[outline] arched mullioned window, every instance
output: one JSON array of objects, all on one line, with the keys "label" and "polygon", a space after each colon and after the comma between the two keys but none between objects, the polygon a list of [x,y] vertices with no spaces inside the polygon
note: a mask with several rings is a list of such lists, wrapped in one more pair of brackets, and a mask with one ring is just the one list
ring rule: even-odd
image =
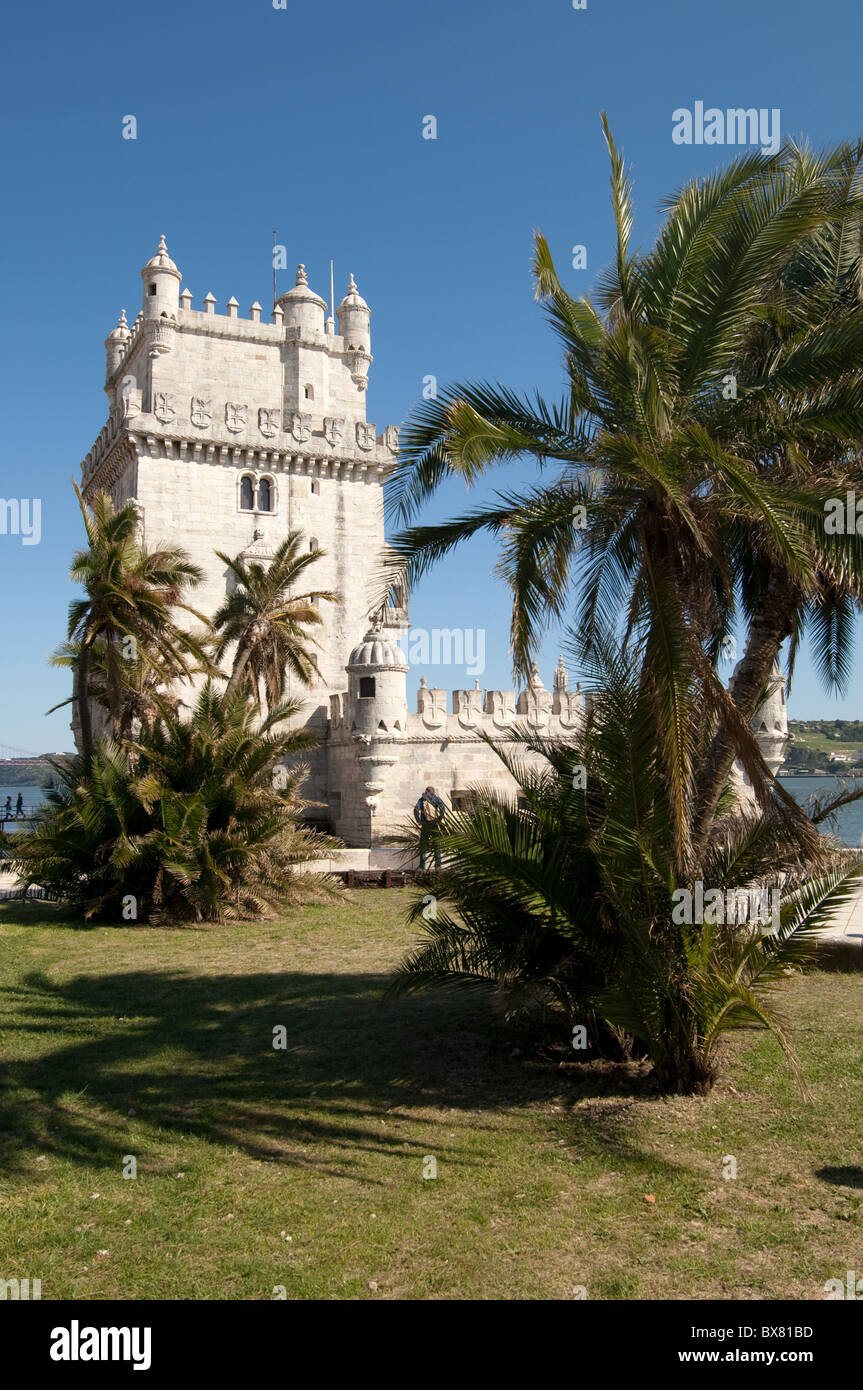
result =
[{"label": "arched mullioned window", "polygon": [[273,491],[271,481],[267,478],[262,478],[259,483],[258,488],[258,509],[263,512],[271,512],[273,509]]},{"label": "arched mullioned window", "polygon": [[242,510],[254,510],[254,480],[249,476],[242,476],[240,487],[240,506]]}]

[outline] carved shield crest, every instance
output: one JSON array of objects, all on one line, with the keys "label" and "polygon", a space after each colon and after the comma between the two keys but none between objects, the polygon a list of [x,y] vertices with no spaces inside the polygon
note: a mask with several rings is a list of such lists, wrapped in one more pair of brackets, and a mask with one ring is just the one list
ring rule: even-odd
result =
[{"label": "carved shield crest", "polygon": [[483,696],[482,691],[477,689],[453,691],[454,706],[460,723],[465,726],[472,726],[482,721],[482,708]]},{"label": "carved shield crest", "polygon": [[324,419],[323,431],[325,438],[330,445],[334,446],[342,441],[344,437],[345,422],[344,418],[328,417]]},{"label": "carved shield crest", "polygon": [[139,413],[140,407],[137,397],[137,385],[136,378],[130,374],[123,378],[121,385],[120,400],[123,418],[127,419]]},{"label": "carved shield crest", "polygon": [[371,423],[356,422],[356,441],[359,448],[366,450],[370,450],[374,448],[375,442],[375,425]]},{"label": "carved shield crest", "polygon": [[212,400],[192,396],[191,400],[190,417],[191,424],[197,428],[207,428],[212,422]]},{"label": "carved shield crest", "polygon": [[435,728],[446,724],[447,714],[446,706],[447,692],[442,689],[421,687],[417,692],[419,711],[426,727]]},{"label": "carved shield crest", "polygon": [[273,437],[278,433],[279,427],[279,411],[275,409],[260,408],[258,413],[259,417],[259,429],[262,435],[269,438]]},{"label": "carved shield crest", "polygon": [[398,452],[399,434],[399,428],[391,425],[386,427],[385,434],[385,443],[387,448],[394,453]]},{"label": "carved shield crest", "polygon": [[294,413],[291,418],[291,434],[296,441],[301,443],[305,442],[310,438],[311,432],[311,416],[304,414]]},{"label": "carved shield crest", "polygon": [[515,695],[513,690],[507,691],[490,691],[488,696],[494,724],[499,727],[503,727],[512,723],[515,717]]},{"label": "carved shield crest", "polygon": [[160,422],[166,424],[173,422],[176,417],[176,413],[171,394],[167,392],[156,392],[154,398],[154,406],[153,413]]},{"label": "carved shield crest", "polygon": [[583,699],[581,691],[564,691],[561,700],[560,721],[563,726],[568,728],[575,727],[582,723],[584,718]]},{"label": "carved shield crest", "polygon": [[225,409],[225,421],[227,429],[233,432],[240,432],[246,428],[247,420],[247,405],[234,402],[227,402]]}]

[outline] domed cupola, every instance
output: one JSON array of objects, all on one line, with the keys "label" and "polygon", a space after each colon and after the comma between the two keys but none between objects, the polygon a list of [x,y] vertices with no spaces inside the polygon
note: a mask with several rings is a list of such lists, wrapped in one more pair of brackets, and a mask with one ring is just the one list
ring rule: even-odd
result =
[{"label": "domed cupola", "polygon": [[324,336],[324,321],[327,307],[325,301],[309,287],[304,264],[299,264],[297,271],[296,282],[294,288],[280,296],[277,302],[284,314],[284,324],[287,329],[299,329],[300,337],[306,339]]},{"label": "domed cupola", "polygon": [[353,380],[360,390],[366,389],[368,369],[372,361],[370,350],[370,310],[365,300],[360,295],[351,273],[347,293],[337,308],[339,324],[339,332],[344,341],[345,348],[351,355],[350,365]]},{"label": "domed cupola", "polygon": [[348,702],[351,731],[359,735],[386,737],[399,737],[405,733],[407,720],[406,675],[409,668],[405,656],[396,642],[384,636],[378,623],[373,623],[360,644],[353,649],[346,667],[349,678]]},{"label": "domed cupola", "polygon": [[126,319],[125,310],[123,310],[116,326],[105,340],[106,354],[106,380],[110,380],[120,363],[124,355],[127,343],[131,335]]},{"label": "domed cupola", "polygon": [[349,284],[347,292],[337,308],[340,316],[343,312],[352,311],[360,311],[366,315],[370,315],[370,310],[368,304],[360,295],[352,273],[349,276]]},{"label": "domed cupola", "polygon": [[155,255],[146,263],[141,272],[143,284],[143,313],[145,318],[156,319],[163,317],[175,319],[179,304],[179,286],[182,278],[181,273],[168,253],[164,235],[162,235]]},{"label": "domed cupola", "polygon": [[350,673],[355,670],[364,672],[381,669],[400,670],[406,672],[409,668],[403,653],[396,642],[383,636],[380,628],[373,626],[368,631],[360,644],[352,650],[346,670]]}]

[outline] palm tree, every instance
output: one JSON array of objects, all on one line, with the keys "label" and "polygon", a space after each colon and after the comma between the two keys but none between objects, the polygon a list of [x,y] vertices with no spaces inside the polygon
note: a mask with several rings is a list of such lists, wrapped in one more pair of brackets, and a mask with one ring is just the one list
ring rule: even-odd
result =
[{"label": "palm tree", "polygon": [[[863,595],[863,543],[859,536],[824,536],[824,504],[842,477],[850,486],[863,480],[855,449],[863,434],[863,312],[860,300],[861,146],[844,146],[819,158],[790,146],[775,156],[748,153],[719,173],[687,185],[668,205],[665,223],[651,254],[631,250],[633,214],[630,180],[603,118],[610,156],[617,248],[615,261],[600,281],[598,302],[570,297],[560,283],[546,240],[537,234],[534,261],[537,292],[564,347],[569,389],[556,405],[487,383],[457,384],[419,407],[400,437],[400,462],[388,484],[388,507],[405,523],[450,475],[472,484],[491,468],[528,456],[557,475],[527,490],[503,492],[490,504],[440,525],[411,526],[393,539],[396,570],[410,582],[481,530],[501,537],[500,571],[511,589],[515,672],[526,673],[544,626],[569,612],[576,575],[582,585],[574,622],[579,660],[588,661],[622,622],[652,703],[671,801],[678,871],[705,853],[733,757],[739,756],[763,805],[770,799],[803,824],[794,800],[774,784],[751,735],[750,722],[783,640],[809,625],[824,670],[834,683],[844,680],[850,614]],[[731,695],[716,674],[720,651],[741,612],[748,628],[749,644]],[[695,693],[701,718],[694,726],[685,709]]]},{"label": "palm tree", "polygon": [[[474,788],[470,812],[448,812],[441,829],[442,868],[434,877],[435,912],[427,913],[428,895],[422,887],[409,915],[424,934],[400,966],[389,993],[398,995],[430,987],[465,986],[489,990],[508,1016],[543,1009],[544,1040],[565,1043],[575,1024],[585,1026],[592,1050],[606,1056],[647,1055],[662,1087],[686,1093],[707,1091],[717,1075],[716,1047],[723,1033],[739,1027],[765,1026],[773,1032],[797,1076],[799,1069],[785,1025],[772,997],[789,970],[811,956],[814,934],[829,923],[837,906],[859,890],[863,859],[843,863],[830,841],[822,840],[807,873],[801,869],[801,840],[774,800],[763,815],[738,816],[711,844],[702,864],[702,891],[712,910],[675,921],[676,906],[697,895],[697,883],[679,879],[674,855],[672,799],[656,743],[651,699],[627,653],[607,658],[583,731],[570,747],[523,736],[522,751],[498,754],[521,788],[518,802],[488,788]],[[755,889],[780,895],[778,918],[769,934],[737,918],[737,904]],[[525,750],[543,755],[539,767],[526,764]],[[403,837],[415,851],[416,833]]]},{"label": "palm tree", "polygon": [[326,554],[317,545],[301,552],[302,534],[293,530],[279,545],[268,565],[239,555],[233,559],[221,552],[216,552],[237,583],[211,621],[218,638],[214,658],[220,663],[231,646],[237,644],[227,690],[231,693],[245,687],[257,702],[262,683],[269,708],[284,699],[288,671],[304,685],[312,683],[318,666],[310,645],[319,646],[307,630],[323,622],[315,603],[319,601],[337,601],[337,595],[319,589],[299,594],[291,592],[308,568]]},{"label": "palm tree", "polygon": [[[111,668],[111,646],[100,642],[93,644],[90,653],[90,671],[89,684],[90,698],[110,716],[112,738],[120,743],[132,737],[136,724],[142,732],[152,728],[163,702],[176,709],[186,703],[177,695],[170,697],[166,692],[178,675],[214,674],[209,659],[181,668],[176,663],[168,666],[156,659],[153,653],[123,659],[121,684],[112,691],[109,687],[109,672]],[[52,663],[78,671],[80,647],[68,642],[61,645],[52,656]],[[50,709],[48,713],[76,701],[73,696]],[[208,640],[205,634],[200,639],[202,646]]]},{"label": "palm tree", "polygon": [[300,709],[296,703],[274,708],[264,720],[245,693],[218,692],[208,679],[187,718],[182,718],[160,697],[157,718],[142,740],[123,746],[107,738],[98,745],[91,758],[54,764],[61,788],[48,794],[46,808],[34,830],[17,836],[9,854],[27,886],[35,881],[80,908],[84,916],[118,920],[125,915],[141,921],[253,919],[296,899],[301,890],[327,891],[327,883],[303,877],[303,863],[324,856],[331,841],[299,825],[298,772],[288,774],[282,762],[316,743],[312,733],[283,727]]},{"label": "palm tree", "polygon": [[205,619],[183,600],[187,589],[199,583],[204,574],[181,549],[161,547],[151,551],[138,540],[138,515],[132,502],[116,510],[108,494],[98,492],[88,504],[75,485],[89,546],[75,555],[69,577],[84,588],[84,596],[70,603],[66,642],[53,657],[55,664],[74,667],[81,753],[86,763],[93,755],[94,743],[91,704],[94,668],[100,668],[97,681],[109,711],[115,735],[120,733],[127,662],[152,668],[162,685],[180,676],[187,677],[208,662],[200,639],[176,626],[172,613],[181,608],[205,624]]},{"label": "palm tree", "polygon": [[[737,452],[790,503],[795,513],[789,532],[794,557],[778,548],[756,514],[728,529],[727,544],[739,557],[740,594],[750,628],[747,650],[735,677],[733,697],[736,712],[747,721],[754,711],[769,670],[784,641],[790,637],[789,670],[793,669],[800,642],[807,630],[813,636],[815,657],[825,687],[830,694],[848,688],[854,612],[860,607],[863,539],[855,533],[832,536],[825,526],[825,502],[860,484],[861,348],[863,341],[863,219],[859,196],[861,145],[844,148],[836,167],[835,194],[843,213],[796,246],[767,296],[741,353],[740,377],[744,387],[744,409],[739,413]],[[722,722],[713,732],[693,821],[696,843],[704,842],[735,751]],[[817,163],[808,151],[792,152],[803,167]]]}]

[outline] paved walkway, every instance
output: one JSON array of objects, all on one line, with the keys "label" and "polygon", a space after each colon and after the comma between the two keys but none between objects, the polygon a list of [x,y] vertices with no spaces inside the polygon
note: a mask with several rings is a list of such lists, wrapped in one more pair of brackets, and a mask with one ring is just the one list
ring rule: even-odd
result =
[{"label": "paved walkway", "polygon": [[863,887],[858,894],[835,911],[834,918],[834,925],[818,934],[820,939],[828,941],[842,941],[857,945],[863,945]]}]

